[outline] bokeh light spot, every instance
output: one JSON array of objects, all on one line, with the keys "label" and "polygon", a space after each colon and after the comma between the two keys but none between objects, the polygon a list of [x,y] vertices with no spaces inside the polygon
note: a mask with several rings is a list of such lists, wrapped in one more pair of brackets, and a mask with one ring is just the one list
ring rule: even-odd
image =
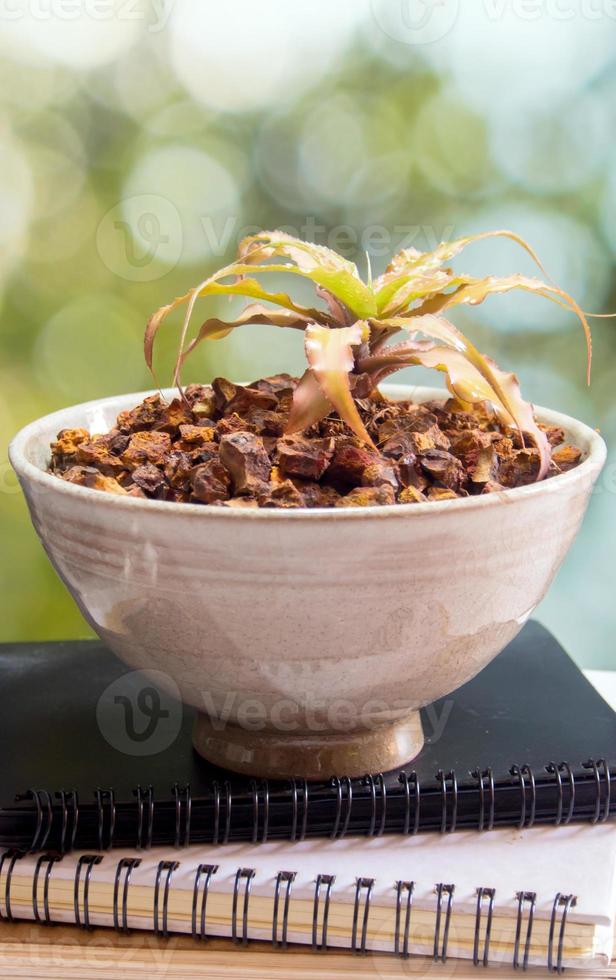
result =
[{"label": "bokeh light spot", "polygon": [[124,0],[108,0],[98,5],[91,3],[64,3],[60,0],[48,0],[44,2],[32,2],[28,0],[16,0],[7,5],[0,21],[0,48],[10,52],[11,56],[27,62],[40,63],[41,59],[57,62],[78,70],[95,68],[113,60],[134,43],[143,29],[153,25],[146,5],[128,3]]},{"label": "bokeh light spot", "polygon": [[364,16],[364,4],[355,0],[311,0],[311,4],[297,4],[292,7],[284,0],[269,0],[259,5],[250,0],[234,0],[225,4],[186,3],[175,6],[171,23],[172,33],[171,58],[178,77],[197,101],[220,111],[251,111],[275,103],[279,105],[314,85],[331,68],[334,59],[347,44],[354,27]]},{"label": "bokeh light spot", "polygon": [[140,159],[124,183],[123,191],[126,219],[133,234],[146,246],[148,234],[138,227],[143,221],[143,211],[132,207],[131,202],[144,195],[155,195],[168,203],[179,214],[182,236],[181,247],[178,254],[178,242],[174,236],[158,242],[158,256],[161,261],[169,263],[194,263],[211,256],[220,257],[225,253],[225,233],[230,223],[237,224],[239,204],[239,191],[235,180],[229,171],[214,157],[202,150],[178,144],[171,144],[151,150]]},{"label": "bokeh light spot", "polygon": [[70,302],[49,319],[40,332],[35,349],[35,371],[44,390],[61,392],[69,404],[117,393],[141,389],[148,386],[147,373],[141,352],[142,318],[135,309],[112,295],[101,293],[82,296]]}]

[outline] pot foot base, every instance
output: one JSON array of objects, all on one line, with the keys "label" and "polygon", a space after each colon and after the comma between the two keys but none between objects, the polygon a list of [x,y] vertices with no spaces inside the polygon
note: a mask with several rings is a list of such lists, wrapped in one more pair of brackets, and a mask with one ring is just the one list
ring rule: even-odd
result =
[{"label": "pot foot base", "polygon": [[349,734],[324,734],[316,733],[296,734],[277,732],[250,731],[228,724],[221,730],[219,725],[214,726],[207,714],[197,713],[193,730],[193,745],[197,752],[208,761],[220,767],[247,775],[264,778],[279,779],[296,777],[311,780],[322,780],[334,776],[358,777],[368,773],[384,772],[401,767],[415,758],[423,746],[424,738],[419,711],[415,712],[393,724]]}]

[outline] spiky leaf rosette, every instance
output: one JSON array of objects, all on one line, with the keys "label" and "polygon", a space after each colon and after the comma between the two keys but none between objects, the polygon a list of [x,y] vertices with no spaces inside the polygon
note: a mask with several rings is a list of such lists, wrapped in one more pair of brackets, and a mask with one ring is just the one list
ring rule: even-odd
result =
[{"label": "spiky leaf rosette", "polygon": [[[506,237],[520,245],[546,274],[533,249],[512,231],[499,229],[443,243],[431,251],[401,250],[378,279],[367,283],[360,278],[356,265],[326,247],[306,242],[280,231],[264,232],[245,238],[239,245],[237,261],[220,269],[191,290],[155,312],[147,324],[144,345],[146,362],[152,371],[155,338],[164,319],[181,305],[185,310],[173,380],[181,389],[181,369],[188,355],[203,341],[221,339],[241,325],[266,324],[303,330],[308,367],[296,389],[287,431],[303,430],[335,410],[363,442],[371,443],[353,398],[352,374],[363,375],[373,387],[387,376],[406,366],[418,364],[444,372],[450,391],[468,407],[489,401],[500,421],[532,439],[540,455],[539,480],[547,474],[550,458],[548,441],[534,420],[532,406],[522,398],[516,375],[503,371],[443,315],[458,305],[476,305],[492,294],[518,290],[534,293],[575,313],[586,332],[588,378],[590,373],[591,341],[587,316],[571,296],[550,282],[519,275],[478,278],[455,272],[446,264],[472,243],[487,238]],[[241,295],[251,301],[232,321],[213,317],[204,321],[192,340],[187,344],[190,322],[197,300],[207,296]],[[255,276],[274,273],[291,275],[312,281],[321,306],[305,307],[284,292],[269,292]],[[408,338],[401,343],[390,344],[391,337],[404,332]]]}]

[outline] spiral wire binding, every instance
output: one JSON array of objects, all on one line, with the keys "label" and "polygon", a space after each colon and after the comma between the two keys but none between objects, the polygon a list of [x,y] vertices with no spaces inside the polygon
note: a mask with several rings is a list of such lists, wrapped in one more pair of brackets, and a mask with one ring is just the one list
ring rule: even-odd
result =
[{"label": "spiral wire binding", "polygon": [[172,788],[175,804],[175,825],[174,846],[177,848],[189,846],[190,840],[192,809],[192,800],[190,784],[186,784],[181,787],[176,781]]},{"label": "spiral wire binding", "polygon": [[51,831],[53,819],[53,812],[51,794],[46,790],[42,790],[28,789],[25,793],[16,795],[15,801],[33,800],[36,808],[36,820],[35,829],[30,846],[28,849],[29,853],[44,850]]},{"label": "spiral wire binding", "polygon": [[[37,861],[32,884],[32,904],[35,920],[38,924],[45,925],[51,925],[52,921],[50,916],[49,901],[49,889],[51,873],[54,864],[63,858],[57,854],[42,854]],[[43,909],[44,918],[41,918],[38,901],[38,887],[41,868],[46,862],[46,867],[44,876],[43,895]]]},{"label": "spiral wire binding", "polygon": [[[158,863],[156,874],[153,905],[153,932],[157,935],[168,937],[168,907],[170,886],[173,873],[179,866],[179,861],[174,861],[163,860]],[[160,897],[161,885],[163,889],[162,916],[162,925],[161,927],[159,914],[160,908]]]},{"label": "spiral wire binding", "polygon": [[[577,898],[570,894],[565,896],[558,892],[554,900],[551,917],[548,941],[548,958],[547,967],[549,972],[560,974],[564,971],[563,964],[564,940],[567,918],[569,910],[577,904]],[[556,927],[556,920],[558,911],[562,906],[562,911],[558,939],[558,944],[556,956],[556,962],[554,965],[554,938]]]},{"label": "spiral wire binding", "polygon": [[[312,948],[315,950],[323,950],[327,949],[327,936],[328,920],[332,887],[335,881],[335,876],[331,875],[319,874],[316,879],[313,906],[312,941]],[[323,913],[321,929],[321,938],[319,943],[317,939],[318,931],[318,915],[320,903],[321,889],[324,884],[325,888],[325,897],[323,903]]]},{"label": "spiral wire binding", "polygon": [[[368,836],[380,836],[384,833],[387,811],[387,793],[383,775],[380,773],[375,775],[368,774],[364,777],[363,782],[369,789],[371,805],[371,813]],[[380,815],[379,824],[377,830],[377,785],[379,789],[380,809]]]},{"label": "spiral wire binding", "polygon": [[[491,831],[494,825],[495,811],[495,787],[493,771],[490,767],[484,770],[477,768],[470,772],[471,777],[476,779],[478,783],[479,801],[478,830],[481,832],[485,830]],[[485,800],[486,792],[485,782],[486,778],[489,798],[488,807],[488,814],[487,825],[485,817],[486,804]]]},{"label": "spiral wire binding", "polygon": [[[473,958],[473,962],[475,966],[482,965],[487,968],[489,961],[489,951],[493,918],[495,894],[495,889],[482,887],[477,889],[477,900],[475,924]],[[485,924],[483,955],[479,953],[483,906],[485,897],[488,899],[488,905]]]},{"label": "spiral wire binding", "polygon": [[[92,872],[93,867],[101,863],[102,859],[102,855],[90,854],[80,856],[78,863],[74,879],[74,908],[75,924],[80,927],[86,930],[90,928],[89,911],[89,891]],[[85,873],[83,887],[83,922],[81,918],[81,907],[79,897],[79,890],[81,879],[81,873],[83,868],[85,868]]]},{"label": "spiral wire binding", "polygon": [[[563,973],[564,947],[568,915],[577,903],[576,895],[558,893],[554,899],[550,916],[547,955],[547,971],[558,974]],[[495,889],[482,887],[476,890],[477,898],[474,931],[473,962],[475,966],[488,966],[495,902]],[[53,925],[49,899],[50,883],[54,866],[64,858],[58,853],[44,853],[38,857],[32,879],[31,903],[34,920],[41,925]],[[537,897],[535,892],[518,892],[516,927],[512,963],[515,970],[528,968]],[[251,887],[256,874],[255,869],[239,867],[235,874],[232,901],[231,934],[234,942],[248,944],[248,916]],[[271,946],[283,949],[287,947],[291,888],[297,876],[296,871],[279,871],[275,879]],[[104,860],[101,854],[84,854],[79,858],[73,880],[74,923],[85,930],[90,928],[89,893],[93,869]],[[154,887],[152,924],[155,935],[169,937],[168,913],[173,873],[181,866],[179,861],[160,861],[157,867]],[[355,953],[366,953],[368,923],[375,880],[371,878],[356,878],[350,950]],[[318,874],[315,882],[312,923],[312,949],[327,950],[328,921],[335,875]],[[192,895],[191,936],[198,941],[206,939],[207,905],[212,877],[219,871],[219,865],[201,864],[196,868]],[[399,880],[395,883],[396,899],[394,953],[401,958],[409,958],[410,932],[415,882]],[[113,888],[113,925],[117,932],[128,933],[128,896],[132,873],[142,862],[140,858],[121,858],[116,864]],[[439,883],[435,887],[436,901],[433,958],[446,963],[455,885]],[[26,856],[26,852],[8,849],[0,857],[0,879],[5,872],[4,912],[0,906],[0,921],[14,921],[11,905],[11,883],[16,863]],[[40,878],[43,873],[42,913],[40,905]],[[241,894],[241,931],[238,924]]]},{"label": "spiral wire binding", "polygon": [[[446,962],[449,933],[455,885],[440,883],[436,885],[435,890],[437,897],[435,931],[434,936],[433,957],[434,961]],[[443,915],[442,907],[444,894],[447,894],[447,902],[444,919],[445,917],[443,932],[441,942],[441,923]]]},{"label": "spiral wire binding", "polygon": [[[116,819],[116,814],[115,793],[113,788],[102,789],[98,786],[94,794],[97,803],[98,819],[98,850],[108,850],[113,848]],[[107,807],[109,814],[107,822],[107,835],[105,844],[105,810]]]},{"label": "spiral wire binding", "polygon": [[308,816],[309,790],[307,780],[301,779],[302,801],[302,814],[300,830],[298,838],[297,832],[299,817],[299,806],[298,781],[293,777],[290,781],[292,798],[292,818],[290,836],[290,840],[294,841],[298,840],[302,841],[306,838]]},{"label": "spiral wire binding", "polygon": [[[250,784],[253,807],[253,818],[251,838],[251,843],[257,843],[260,833],[260,841],[263,843],[267,842],[269,830],[269,802],[270,798],[269,789],[269,784],[267,780],[262,780],[260,785],[253,779]],[[260,794],[263,793],[263,817],[262,826],[260,829]]]},{"label": "spiral wire binding", "polygon": [[[558,773],[564,772],[567,777],[569,797],[567,812],[562,822],[565,826],[570,823],[572,819],[575,807],[576,791],[576,787],[575,778],[570,765],[566,762],[561,762],[557,768]],[[609,779],[608,781],[608,794],[609,792]]]},{"label": "spiral wire binding", "polygon": [[[135,846],[137,850],[148,849],[152,846],[153,823],[154,817],[154,810],[153,787],[150,785],[144,788],[139,785],[132,791],[137,800],[137,834]],[[143,814],[146,807],[147,811]]]},{"label": "spiral wire binding", "polygon": [[214,811],[213,822],[213,829],[212,844],[219,844],[220,814],[221,805],[220,800],[220,787],[218,782],[214,781],[212,785]]},{"label": "spiral wire binding", "polygon": [[5,904],[5,910],[4,914],[0,911],[0,922],[4,919],[9,922],[14,921],[11,908],[11,900],[10,893],[12,876],[16,862],[20,860],[25,856],[25,852],[17,850],[9,849],[3,853],[0,859],[0,875],[1,877],[5,861],[8,860],[8,867],[6,875],[4,900]]},{"label": "spiral wire binding", "polygon": [[[332,777],[331,785],[335,789],[336,795],[336,810],[333,827],[330,835],[331,839],[344,838],[348,830],[350,821],[353,801],[353,797],[352,782],[349,776],[340,778]],[[344,799],[346,803],[344,821],[340,830],[340,825],[342,817],[343,803],[343,785],[346,792]]]},{"label": "spiral wire binding", "polygon": [[[596,793],[595,808],[595,812],[591,822],[595,824],[599,822],[605,822],[608,818],[610,810],[611,794],[611,783],[609,766],[604,758],[599,760],[589,759],[582,767],[586,769],[592,769],[595,782]],[[603,767],[606,786],[605,799],[603,805],[603,813],[601,813],[601,776],[599,771],[599,767]]]},{"label": "spiral wire binding", "polygon": [[224,844],[228,843],[230,835],[232,808],[232,799],[231,786],[229,781],[225,781],[224,785],[225,793],[225,825],[222,842]]},{"label": "spiral wire binding", "polygon": [[[417,834],[419,829],[420,815],[421,793],[419,780],[415,771],[412,771],[410,776],[404,771],[399,774],[398,780],[402,785],[404,790],[405,804],[405,812],[403,828],[403,832],[406,836],[410,833]],[[411,800],[411,789],[414,796],[414,820],[412,832],[410,828]]]},{"label": "spiral wire binding", "polygon": [[[55,793],[55,798],[60,800],[61,810],[61,828],[59,850],[62,855],[73,850],[77,832],[79,816],[79,803],[77,791],[73,789],[68,791],[60,790]],[[71,826],[70,834],[68,833],[69,821]]]},{"label": "spiral wire binding", "polygon": [[[552,822],[557,826],[583,817],[593,823],[606,822],[613,804],[610,768],[606,759],[591,759],[582,764],[590,773],[590,780],[574,773],[569,762],[549,762],[544,769],[551,779],[537,784],[535,775],[528,764],[511,766],[509,773],[519,790],[519,811],[518,828],[533,827],[538,813],[538,792],[551,786],[555,795]],[[52,847],[62,855],[79,846],[81,819],[80,802],[76,789],[50,791],[31,788],[15,797],[16,801],[29,800],[34,803],[34,828],[27,852],[39,854]],[[356,801],[368,800],[367,836],[379,836],[385,832],[400,829],[389,820],[388,790],[382,773],[365,775],[359,782],[347,776],[332,777],[328,786],[334,792],[334,808],[328,827],[321,827],[321,832],[334,839],[345,837],[350,829]],[[212,844],[226,844],[231,838],[233,806],[231,782],[211,782],[211,795],[195,801],[189,784],[176,783],[170,788],[175,809],[175,825],[168,838],[177,848],[189,846],[193,835],[194,802],[212,804]],[[424,797],[428,802],[428,826],[432,815],[430,800],[434,801],[434,786],[421,790],[417,773],[403,771],[397,776],[402,791],[391,795],[392,801],[403,799],[402,830],[403,834],[416,834],[421,828]],[[266,842],[270,836],[270,815],[272,800],[278,805],[278,794],[273,797],[268,779],[249,783],[248,798],[253,808],[248,828],[252,842]],[[114,788],[97,787],[94,793],[97,817],[97,848],[109,851],[116,843],[117,806]],[[459,783],[455,772],[439,769],[435,776],[440,802],[439,824],[441,833],[453,833],[458,825]],[[496,783],[492,768],[478,768],[468,773],[475,782],[478,795],[477,830],[493,830],[496,814]],[[311,789],[305,779],[291,778],[289,784],[291,810],[288,828],[289,840],[303,840],[307,836]],[[138,850],[151,848],[154,833],[155,806],[152,786],[138,786],[132,791],[136,801],[136,846]],[[593,813],[586,817],[588,791],[578,806],[580,794],[591,780],[594,787]],[[544,810],[540,814],[541,822],[548,822],[545,811],[547,796],[541,795]],[[233,836],[245,828],[241,818]],[[239,814],[243,816],[245,799],[242,795]],[[462,823],[468,826],[469,814],[465,811]],[[499,782],[499,791],[508,787]]]},{"label": "spiral wire binding", "polygon": [[[352,928],[351,952],[364,954],[366,953],[367,931],[371,897],[375,879],[371,878],[362,877],[356,879],[356,884]],[[365,892],[361,931],[361,938],[359,948],[357,942],[360,908],[363,890]]]},{"label": "spiral wire binding", "polygon": [[[458,799],[458,785],[456,776],[453,770],[445,774],[443,770],[439,769],[436,777],[441,786],[441,816],[440,833],[451,833],[455,831],[457,823]],[[450,822],[448,827],[448,795],[447,782],[451,781],[451,796],[452,797]]]},{"label": "spiral wire binding", "polygon": [[[191,928],[193,939],[204,940],[206,937],[206,910],[210,884],[212,876],[217,873],[219,866],[212,864],[200,864],[196,870],[193,891],[191,918]],[[197,911],[200,892],[201,894],[200,925],[199,931],[197,929]]]},{"label": "spiral wire binding", "polygon": [[[525,826],[532,827],[535,821],[536,803],[536,785],[534,775],[528,765],[519,766],[515,765],[510,768],[510,775],[517,778],[519,782],[520,792],[520,818],[517,826],[519,830]],[[527,809],[527,793],[526,778],[528,778],[531,795],[530,806],[530,815],[527,823],[526,819]]]},{"label": "spiral wire binding", "polygon": [[[220,785],[217,780],[212,783],[214,811],[212,844],[216,844],[220,843],[221,802]],[[232,798],[231,787],[229,781],[225,781],[223,785],[225,793],[225,824],[222,842],[224,844],[228,843],[230,832],[232,808]]]},{"label": "spiral wire binding", "polygon": [[[513,958],[513,967],[516,971],[521,966],[522,970],[527,970],[529,957],[537,894],[531,891],[516,893],[518,904],[516,928]],[[520,966],[519,957],[525,902],[528,904],[528,914],[524,946],[524,951],[522,963]]]},{"label": "spiral wire binding", "polygon": [[[575,803],[575,782],[571,768],[568,763],[564,762],[557,766],[553,761],[545,767],[548,773],[554,775],[558,794],[555,822],[556,826],[569,823],[573,814],[573,810]],[[569,797],[567,813],[563,821],[564,793],[564,788],[562,778],[563,770],[568,778],[568,791]]]},{"label": "spiral wire binding", "polygon": [[[282,871],[277,874],[275,888],[272,924],[272,944],[274,948],[287,948],[288,919],[290,898],[292,884],[296,877],[296,872],[292,871]],[[283,904],[282,929],[280,941],[278,938],[278,927],[280,896],[281,887],[284,882],[285,886]]]},{"label": "spiral wire binding", "polygon": [[[409,958],[409,938],[414,888],[414,881],[405,881],[399,880],[396,884],[396,912],[395,929],[394,950],[395,954],[403,958]],[[406,900],[404,922],[403,938],[401,944],[400,937],[400,929],[402,917],[403,899],[403,892],[406,891]]]},{"label": "spiral wire binding", "polygon": [[[232,921],[231,925],[232,939],[236,943],[240,942],[245,946],[248,942],[248,912],[250,892],[253,879],[256,873],[254,868],[239,868],[235,875],[232,905]],[[240,939],[238,936],[237,919],[240,883],[243,878],[244,882],[243,900],[242,917],[242,934]]]},{"label": "spiral wire binding", "polygon": [[[128,899],[128,892],[132,871],[141,864],[141,859],[137,858],[122,858],[117,864],[114,882],[113,899],[113,920],[115,929],[126,934],[129,932],[127,920],[128,911],[127,907]],[[125,871],[122,887],[122,907],[121,926],[118,906],[120,883],[123,871]]]}]

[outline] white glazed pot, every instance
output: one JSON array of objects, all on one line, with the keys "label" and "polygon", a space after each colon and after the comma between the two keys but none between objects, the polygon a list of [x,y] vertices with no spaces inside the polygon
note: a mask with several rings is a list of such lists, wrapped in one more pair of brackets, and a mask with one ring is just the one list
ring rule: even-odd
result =
[{"label": "white glazed pot", "polygon": [[[257,776],[318,778],[390,770],[417,755],[423,741],[418,709],[451,692],[477,674],[515,636],[544,595],[577,532],[607,451],[601,437],[586,425],[553,411],[538,410],[539,419],[565,427],[568,440],[583,449],[583,462],[574,469],[537,484],[465,499],[368,508],[297,510],[241,510],[163,502],[113,495],[65,482],[46,472],[50,443],[61,428],[84,427],[95,433],[111,428],[119,411],[135,406],[145,395],[140,393],[94,401],[53,413],[23,428],[10,445],[10,457],[27,499],[33,523],[53,564],[95,631],[129,666],[166,673],[178,686],[184,701],[198,708],[194,739],[198,752],[220,765]],[[391,385],[382,389],[391,397],[423,400],[442,396],[442,391]]]}]

